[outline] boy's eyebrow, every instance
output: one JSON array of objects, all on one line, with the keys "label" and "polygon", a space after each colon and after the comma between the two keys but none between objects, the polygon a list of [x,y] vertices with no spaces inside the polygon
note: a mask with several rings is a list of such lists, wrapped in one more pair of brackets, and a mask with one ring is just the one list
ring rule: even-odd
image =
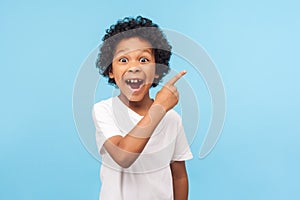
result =
[{"label": "boy's eyebrow", "polygon": [[152,53],[152,49],[151,48],[143,49],[139,49],[131,50],[128,48],[124,48],[126,49],[122,49],[116,52],[115,52],[114,56],[116,56],[121,53],[126,52],[124,53],[129,53],[135,51],[140,51],[143,52],[141,53],[146,52],[151,54]]}]

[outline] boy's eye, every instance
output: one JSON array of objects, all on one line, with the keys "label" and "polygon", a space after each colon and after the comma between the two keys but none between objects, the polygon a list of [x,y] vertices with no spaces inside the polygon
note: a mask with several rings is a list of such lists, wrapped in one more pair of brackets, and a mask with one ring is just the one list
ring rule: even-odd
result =
[{"label": "boy's eye", "polygon": [[149,59],[148,59],[144,57],[142,57],[142,59],[141,57],[139,61],[143,63],[148,62],[149,62]]},{"label": "boy's eye", "polygon": [[128,62],[128,59],[126,58],[121,58],[120,57],[119,62]]}]

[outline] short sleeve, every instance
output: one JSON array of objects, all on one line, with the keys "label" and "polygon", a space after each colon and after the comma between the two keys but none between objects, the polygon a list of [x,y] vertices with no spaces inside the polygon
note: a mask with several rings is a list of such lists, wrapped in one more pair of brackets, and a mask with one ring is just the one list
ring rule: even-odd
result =
[{"label": "short sleeve", "polygon": [[172,159],[172,161],[181,161],[188,160],[193,158],[193,156],[190,149],[185,133],[181,120],[180,121],[178,125],[178,131],[175,144],[175,148],[174,153]]},{"label": "short sleeve", "polygon": [[113,136],[119,135],[123,135],[122,134],[119,128],[115,124],[112,112],[109,106],[100,102],[100,103],[95,104],[92,111],[92,115],[94,123],[96,130],[96,141],[99,153],[103,154],[104,152],[102,149],[104,142],[109,138]]}]

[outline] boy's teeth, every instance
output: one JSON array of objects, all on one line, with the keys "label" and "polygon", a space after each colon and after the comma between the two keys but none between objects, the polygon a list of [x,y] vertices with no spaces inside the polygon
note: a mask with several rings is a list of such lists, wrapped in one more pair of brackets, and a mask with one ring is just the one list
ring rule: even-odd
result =
[{"label": "boy's teeth", "polygon": [[128,83],[135,83],[142,82],[142,80],[132,79],[125,81]]}]

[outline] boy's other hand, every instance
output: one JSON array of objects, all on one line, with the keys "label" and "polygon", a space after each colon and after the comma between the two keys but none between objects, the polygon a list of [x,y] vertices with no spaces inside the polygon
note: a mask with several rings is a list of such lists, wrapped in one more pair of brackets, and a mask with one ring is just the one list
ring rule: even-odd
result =
[{"label": "boy's other hand", "polygon": [[160,105],[164,108],[166,112],[173,108],[178,102],[179,98],[179,94],[176,87],[174,85],[182,76],[186,74],[186,73],[185,69],[177,74],[166,83],[161,90],[157,93],[153,104],[155,105],[156,104]]}]

